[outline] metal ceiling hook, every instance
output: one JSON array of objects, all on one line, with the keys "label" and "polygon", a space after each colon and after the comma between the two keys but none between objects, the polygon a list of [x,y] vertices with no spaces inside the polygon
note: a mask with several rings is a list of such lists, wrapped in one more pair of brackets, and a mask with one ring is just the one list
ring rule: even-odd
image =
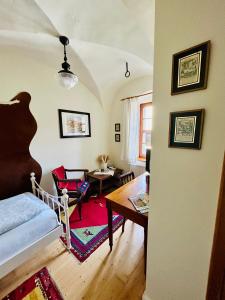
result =
[{"label": "metal ceiling hook", "polygon": [[125,76],[126,78],[130,77],[130,71],[128,69],[128,62],[126,62],[126,69]]}]

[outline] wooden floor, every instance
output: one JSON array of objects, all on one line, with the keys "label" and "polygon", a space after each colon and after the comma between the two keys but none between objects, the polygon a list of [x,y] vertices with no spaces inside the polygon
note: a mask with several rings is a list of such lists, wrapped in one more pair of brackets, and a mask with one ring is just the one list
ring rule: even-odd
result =
[{"label": "wooden floor", "polygon": [[127,220],[125,227],[125,231],[122,235],[120,227],[114,235],[114,245],[112,253],[109,252],[108,239],[85,261],[81,264],[74,256],[66,251],[59,241],[56,241],[50,245],[38,255],[0,280],[0,299],[11,291],[37,271],[46,265],[49,272],[56,283],[65,300],[115,300],[141,300],[145,287],[143,237],[144,235],[143,228]]}]

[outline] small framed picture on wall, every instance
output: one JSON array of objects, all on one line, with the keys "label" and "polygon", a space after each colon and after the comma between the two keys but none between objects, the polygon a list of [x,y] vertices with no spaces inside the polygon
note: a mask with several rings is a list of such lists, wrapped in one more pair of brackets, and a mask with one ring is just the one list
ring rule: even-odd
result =
[{"label": "small framed picture on wall", "polygon": [[205,42],[185,50],[179,52],[173,55],[172,66],[171,94],[173,95],[203,89],[207,88],[207,82],[209,62],[210,41]]},{"label": "small framed picture on wall", "polygon": [[115,123],[115,132],[120,132],[120,123]]},{"label": "small framed picture on wall", "polygon": [[120,134],[115,134],[115,142],[120,142]]},{"label": "small framed picture on wall", "polygon": [[174,112],[170,113],[170,117],[169,138],[169,147],[183,148],[194,149],[201,149],[203,126],[205,110],[203,109],[198,109],[196,110],[182,111]]}]

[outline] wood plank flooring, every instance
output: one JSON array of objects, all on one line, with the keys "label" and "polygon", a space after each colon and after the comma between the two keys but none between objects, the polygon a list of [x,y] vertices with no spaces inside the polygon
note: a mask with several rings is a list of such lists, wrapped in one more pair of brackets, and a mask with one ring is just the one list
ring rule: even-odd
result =
[{"label": "wood plank flooring", "polygon": [[56,283],[65,300],[141,300],[145,287],[144,264],[144,256],[143,239],[144,235],[143,228],[135,224],[128,220],[125,226],[125,232],[121,235],[121,227],[114,234],[114,241],[113,252],[109,252],[108,239],[84,262],[80,263],[72,254],[68,253],[59,241],[54,242],[46,248],[38,255],[0,280],[0,299],[41,268],[46,266],[53,279]]}]

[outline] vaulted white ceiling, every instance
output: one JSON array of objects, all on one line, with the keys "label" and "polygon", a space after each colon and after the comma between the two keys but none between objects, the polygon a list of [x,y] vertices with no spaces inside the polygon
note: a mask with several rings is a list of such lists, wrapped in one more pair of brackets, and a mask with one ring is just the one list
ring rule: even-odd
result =
[{"label": "vaulted white ceiling", "polygon": [[[58,72],[63,61],[63,49],[58,39],[58,35],[66,35],[70,40],[70,45],[67,49],[68,55],[68,61],[71,65],[71,70],[78,75],[81,82],[96,96],[100,99],[108,93],[114,93],[130,80],[147,75],[152,75],[153,49],[154,16],[152,0],[63,0],[59,1],[51,0],[0,0],[0,45],[11,46],[22,49],[32,57],[37,58],[54,67]],[[129,80],[124,77],[126,60],[128,61],[131,74]]]}]

